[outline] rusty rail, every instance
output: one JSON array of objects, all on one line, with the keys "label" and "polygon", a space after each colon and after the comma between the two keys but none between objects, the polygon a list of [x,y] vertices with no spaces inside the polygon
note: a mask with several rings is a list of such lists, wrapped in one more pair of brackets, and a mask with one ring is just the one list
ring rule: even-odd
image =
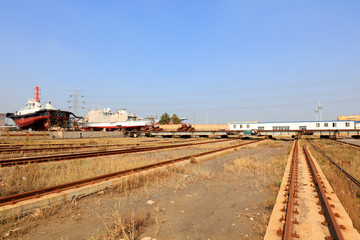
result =
[{"label": "rusty rail", "polygon": [[32,157],[20,158],[4,159],[0,160],[0,167],[9,167],[17,165],[23,165],[33,163],[38,163],[59,161],[84,158],[105,156],[132,153],[136,153],[150,151],[168,149],[182,147],[199,145],[203,144],[216,143],[227,141],[233,141],[233,139],[224,139],[226,140],[213,141],[209,141],[197,143],[187,143],[172,145],[161,146],[136,148],[108,150],[104,151],[97,151],[85,152],[70,154],[62,154],[42,156],[36,156]]},{"label": "rusty rail", "polygon": [[306,160],[312,175],[315,185],[321,204],[321,206],[324,212],[326,221],[323,224],[328,226],[332,239],[336,239],[340,240],[344,239],[341,228],[344,228],[344,226],[338,224],[336,220],[336,217],[332,210],[331,205],[328,201],[324,184],[318,174],[316,167],[310,154],[307,149],[303,146],[303,152],[304,150]]},{"label": "rusty rail", "polygon": [[0,199],[0,206],[12,204],[22,201],[39,197],[53,193],[58,193],[62,191],[96,183],[96,182],[105,181],[110,179],[117,178],[151,169],[169,165],[179,162],[191,159],[191,158],[204,156],[215,153],[239,147],[258,142],[264,140],[259,140],[240,144],[234,146],[230,146],[197,154],[187,156],[165,161],[135,168],[116,172],[95,177],[80,180],[72,182],[54,186],[36,190],[26,192],[8,196],[2,197]]},{"label": "rusty rail", "polygon": [[311,140],[308,140],[315,149],[320,153],[327,159],[337,168],[347,177],[354,183],[359,187],[360,187],[360,181],[355,178],[341,167],[331,158],[322,150]]},{"label": "rusty rail", "polygon": [[298,223],[297,219],[293,216],[299,212],[295,207],[299,204],[294,200],[297,198],[298,186],[298,157],[297,159],[298,153],[298,140],[295,140],[293,149],[292,154],[291,166],[290,166],[288,178],[286,187],[285,192],[287,192],[285,195],[286,198],[283,203],[285,204],[281,210],[285,212],[285,219],[283,215],[280,221],[284,221],[283,229],[279,228],[277,231],[277,235],[281,236],[282,239],[291,239],[294,237],[300,237],[294,230],[293,225]]},{"label": "rusty rail", "polygon": [[337,142],[348,145],[355,147],[360,148],[360,145],[359,145],[352,143],[345,142],[338,140],[336,140]]},{"label": "rusty rail", "polygon": [[69,146],[56,147],[36,148],[0,148],[0,153],[7,153],[26,152],[42,152],[46,151],[63,150],[83,149],[86,148],[93,148],[100,147],[98,148],[105,147],[116,147],[132,145],[133,144],[111,144],[109,145],[89,145]]},{"label": "rusty rail", "polygon": [[285,223],[284,230],[283,239],[290,239],[293,237],[298,237],[298,234],[295,232],[293,232],[293,224],[297,222],[296,217],[294,220],[294,213],[298,212],[297,211],[297,210],[298,209],[294,210],[296,204],[298,203],[293,201],[297,196],[296,197],[296,192],[298,191],[297,187],[298,175],[298,161],[297,157],[298,153],[298,140],[295,140],[294,145],[294,151],[293,153],[291,167],[287,186],[288,186],[287,190],[288,194],[287,205],[285,219]]},{"label": "rusty rail", "polygon": [[[145,142],[164,143],[161,141],[148,140],[146,141],[142,141],[138,143],[120,144],[105,144],[100,145],[96,144],[91,145],[87,145],[83,143],[77,144],[68,143],[70,144],[63,143],[61,144],[36,144],[37,148],[33,147],[34,148],[22,148],[24,147],[28,147],[32,145],[11,144],[7,145],[0,145],[0,153],[5,153],[26,152],[38,152],[54,150],[64,150],[79,149],[86,148],[107,147],[113,147],[130,146],[139,145],[143,142]],[[176,141],[168,141],[165,143],[176,143]]]}]

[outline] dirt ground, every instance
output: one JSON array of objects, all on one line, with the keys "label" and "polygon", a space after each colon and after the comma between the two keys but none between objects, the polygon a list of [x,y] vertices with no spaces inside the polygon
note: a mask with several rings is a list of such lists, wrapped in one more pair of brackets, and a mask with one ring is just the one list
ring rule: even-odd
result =
[{"label": "dirt ground", "polygon": [[144,218],[148,220],[146,224],[138,234],[137,239],[147,237],[158,240],[165,239],[262,239],[265,233],[267,222],[271,214],[271,209],[277,193],[276,187],[264,182],[264,177],[260,174],[244,171],[239,173],[224,170],[224,165],[242,157],[257,156],[265,165],[275,155],[286,156],[293,142],[281,142],[281,146],[272,147],[271,145],[260,148],[246,147],[241,150],[209,160],[198,163],[191,164],[181,168],[177,173],[162,179],[157,179],[144,187],[128,192],[119,193],[116,189],[104,191],[59,207],[40,211],[35,211],[32,215],[0,225],[3,229],[5,239],[120,239],[110,233],[113,231],[113,222],[130,215],[130,219]]}]

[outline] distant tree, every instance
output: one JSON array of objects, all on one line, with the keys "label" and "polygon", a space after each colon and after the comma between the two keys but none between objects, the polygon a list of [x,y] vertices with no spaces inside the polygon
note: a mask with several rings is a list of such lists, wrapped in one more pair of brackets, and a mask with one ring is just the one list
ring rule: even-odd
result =
[{"label": "distant tree", "polygon": [[172,124],[180,124],[181,122],[180,118],[175,114],[172,115],[170,120],[172,120],[170,121],[174,123]]},{"label": "distant tree", "polygon": [[166,124],[170,122],[170,115],[169,117],[168,113],[165,112],[161,117],[159,121],[159,124]]}]

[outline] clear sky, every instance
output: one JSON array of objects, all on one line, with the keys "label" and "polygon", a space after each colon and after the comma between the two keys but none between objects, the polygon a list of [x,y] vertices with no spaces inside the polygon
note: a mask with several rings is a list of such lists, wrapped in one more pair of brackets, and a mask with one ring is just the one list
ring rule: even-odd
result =
[{"label": "clear sky", "polygon": [[187,118],[194,123],[207,123],[226,123],[232,121],[260,120],[264,121],[315,120],[315,109],[319,101],[323,104],[323,119],[336,119],[338,115],[360,114],[360,1],[318,0],[266,0],[260,1],[222,0],[216,1],[204,0],[158,1],[154,0],[130,1],[48,0],[38,1],[0,0],[0,112],[13,112],[24,106],[28,98],[33,97],[33,88],[38,84],[42,90],[41,101],[51,101],[59,108],[68,109],[69,90],[81,90],[85,100],[83,115],[90,109],[109,107],[114,110],[125,108],[144,117],[149,115],[158,116],[165,112]]}]

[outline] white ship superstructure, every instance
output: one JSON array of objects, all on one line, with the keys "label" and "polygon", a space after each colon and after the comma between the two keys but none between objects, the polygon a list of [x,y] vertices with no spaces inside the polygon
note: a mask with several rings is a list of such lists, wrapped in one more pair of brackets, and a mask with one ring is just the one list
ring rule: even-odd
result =
[{"label": "white ship superstructure", "polygon": [[90,110],[87,116],[84,117],[84,122],[83,129],[92,130],[108,130],[108,131],[125,129],[129,130],[133,130],[135,129],[140,130],[148,126],[154,126],[154,119],[150,118],[146,118],[144,119],[140,118],[135,114],[130,113],[124,109],[120,109],[120,110],[116,112],[112,112],[110,108],[107,108],[102,110]]}]

